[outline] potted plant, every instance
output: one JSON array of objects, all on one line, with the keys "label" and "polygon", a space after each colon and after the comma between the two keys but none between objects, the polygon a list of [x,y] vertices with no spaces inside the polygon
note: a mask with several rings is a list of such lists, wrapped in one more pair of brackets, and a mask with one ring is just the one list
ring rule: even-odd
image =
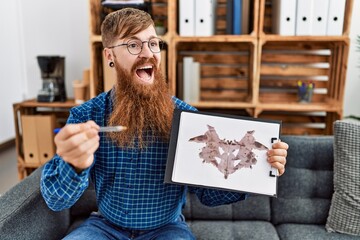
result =
[{"label": "potted plant", "polygon": [[155,29],[157,34],[161,36],[162,35],[164,35],[166,31],[165,32],[165,27],[163,21],[159,20],[155,20]]}]

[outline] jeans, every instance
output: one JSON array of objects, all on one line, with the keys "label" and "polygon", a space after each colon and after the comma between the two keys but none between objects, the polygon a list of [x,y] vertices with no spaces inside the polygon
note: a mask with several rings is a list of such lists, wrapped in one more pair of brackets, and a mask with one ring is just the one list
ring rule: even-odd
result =
[{"label": "jeans", "polygon": [[97,213],[92,213],[88,219],[63,239],[68,240],[78,240],[93,239],[100,240],[105,239],[110,240],[108,239],[127,240],[131,239],[142,240],[195,240],[195,238],[186,222],[182,215],[174,222],[153,230],[144,230],[146,231],[125,229],[117,226],[111,223],[104,218],[101,214]]}]

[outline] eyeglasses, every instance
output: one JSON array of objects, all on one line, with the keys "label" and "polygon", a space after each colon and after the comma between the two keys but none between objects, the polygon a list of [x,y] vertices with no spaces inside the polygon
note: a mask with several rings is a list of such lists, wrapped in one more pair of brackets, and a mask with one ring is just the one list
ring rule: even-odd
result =
[{"label": "eyeglasses", "polygon": [[137,55],[141,53],[143,48],[143,44],[148,42],[148,46],[151,52],[154,53],[159,53],[163,47],[164,43],[160,38],[153,37],[155,38],[152,38],[147,41],[142,41],[138,39],[132,39],[130,40],[126,43],[121,44],[109,47],[107,48],[113,48],[121,46],[126,46],[129,53],[133,55]]}]

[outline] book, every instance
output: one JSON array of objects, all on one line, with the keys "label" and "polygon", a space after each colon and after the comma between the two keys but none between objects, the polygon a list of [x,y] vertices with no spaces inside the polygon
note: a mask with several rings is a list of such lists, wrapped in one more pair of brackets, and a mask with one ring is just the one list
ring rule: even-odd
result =
[{"label": "book", "polygon": [[242,0],[233,0],[233,33],[234,35],[238,35],[242,34]]},{"label": "book", "polygon": [[242,25],[241,30],[242,28],[242,34],[249,34],[250,32],[249,28],[250,16],[250,0],[242,0],[242,17],[241,21]]},{"label": "book", "polygon": [[226,11],[226,34],[230,35],[233,34],[233,0],[227,0]]},{"label": "book", "polygon": [[143,0],[105,0],[101,2],[101,5],[106,8],[113,9],[111,10],[116,10],[128,7],[140,9],[147,12],[151,13],[151,2],[146,2]]},{"label": "book", "polygon": [[102,0],[102,5],[111,4],[143,4],[144,2],[144,0],[104,0],[103,2]]},{"label": "book", "polygon": [[164,182],[174,184],[180,184],[200,187],[252,193],[274,196],[277,196],[277,170],[272,168],[267,161],[267,150],[271,148],[273,142],[278,140],[280,136],[281,122],[272,120],[263,120],[254,118],[212,113],[186,111],[176,109],[174,113],[167,163]]},{"label": "book", "polygon": [[176,96],[177,96],[182,99],[184,99],[183,90],[184,85],[183,72],[183,62],[181,61],[179,62],[177,62],[177,71],[176,92]]}]

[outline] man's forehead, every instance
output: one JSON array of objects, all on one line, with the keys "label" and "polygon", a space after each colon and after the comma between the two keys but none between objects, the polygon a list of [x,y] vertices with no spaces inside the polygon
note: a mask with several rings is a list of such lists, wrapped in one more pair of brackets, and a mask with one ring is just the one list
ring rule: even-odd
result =
[{"label": "man's forehead", "polygon": [[119,38],[118,40],[128,42],[126,41],[135,40],[146,41],[150,40],[154,38],[157,38],[157,36],[153,35],[149,36],[146,38],[141,38],[138,36],[134,35],[132,36],[123,38]]},{"label": "man's forehead", "polygon": [[116,40],[117,41],[127,41],[133,39],[137,39],[142,41],[146,41],[152,38],[157,37],[157,35],[155,29],[152,25],[151,25],[146,28],[147,29],[142,30],[137,33],[132,35],[128,35],[124,36],[124,32],[120,33],[120,34]]}]

